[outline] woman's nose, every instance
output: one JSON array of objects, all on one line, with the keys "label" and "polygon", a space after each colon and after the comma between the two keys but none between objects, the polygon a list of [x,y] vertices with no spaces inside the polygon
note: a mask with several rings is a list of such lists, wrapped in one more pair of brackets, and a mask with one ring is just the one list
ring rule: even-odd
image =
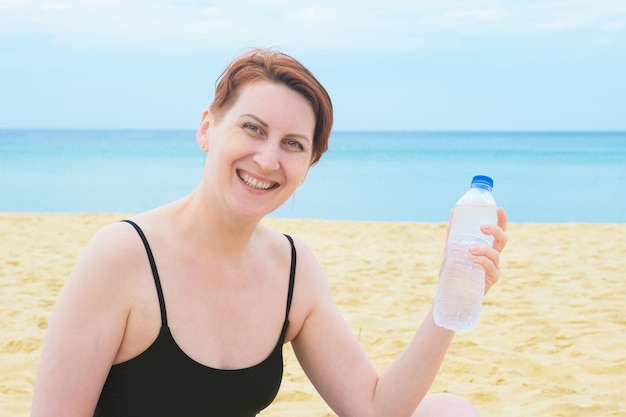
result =
[{"label": "woman's nose", "polygon": [[279,169],[279,159],[280,151],[279,147],[270,140],[265,140],[259,147],[256,152],[253,159],[264,171],[273,171]]}]

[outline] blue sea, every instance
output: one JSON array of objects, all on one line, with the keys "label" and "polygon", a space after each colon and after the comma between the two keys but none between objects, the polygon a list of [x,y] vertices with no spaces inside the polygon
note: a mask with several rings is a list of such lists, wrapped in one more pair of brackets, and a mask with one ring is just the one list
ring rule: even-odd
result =
[{"label": "blue sea", "polygon": [[[626,132],[338,132],[332,133],[329,151],[310,172],[307,181],[285,205],[272,213],[271,217],[354,220],[439,222],[448,220],[449,211],[468,187],[473,175],[484,174],[494,178],[494,195],[499,205],[506,208],[510,222],[559,223],[569,222],[626,223]],[[202,173],[203,155],[197,147],[194,131],[132,130],[50,130],[0,129],[0,212],[105,212],[134,213],[143,211],[186,195],[196,187]]]}]

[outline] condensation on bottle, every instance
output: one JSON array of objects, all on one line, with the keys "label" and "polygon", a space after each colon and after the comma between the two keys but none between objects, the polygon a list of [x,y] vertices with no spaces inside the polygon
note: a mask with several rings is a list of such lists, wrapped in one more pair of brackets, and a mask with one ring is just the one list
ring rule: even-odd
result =
[{"label": "condensation on bottle", "polygon": [[484,294],[485,272],[483,267],[470,261],[469,250],[471,246],[484,244],[493,245],[493,236],[483,234],[480,230],[481,225],[497,223],[497,208],[495,200],[492,194],[493,181],[490,177],[482,175],[473,176],[470,188],[456,203],[450,229],[447,245],[446,261],[441,274],[435,299],[434,314],[434,320],[437,325],[460,333],[471,331],[477,326],[482,307],[482,303]]}]

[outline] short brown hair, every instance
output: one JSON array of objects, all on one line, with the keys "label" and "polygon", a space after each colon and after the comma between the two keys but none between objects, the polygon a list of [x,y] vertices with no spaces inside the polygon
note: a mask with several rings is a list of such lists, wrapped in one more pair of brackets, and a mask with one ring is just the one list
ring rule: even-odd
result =
[{"label": "short brown hair", "polygon": [[322,155],[328,148],[328,140],[331,132],[333,121],[333,109],[331,100],[326,90],[307,68],[298,61],[290,56],[272,49],[258,49],[253,49],[233,60],[217,80],[214,100],[210,107],[214,115],[218,119],[234,104],[242,87],[257,81],[268,81],[283,84],[300,94],[309,101],[314,112],[316,121],[311,160],[311,165],[319,161]]}]

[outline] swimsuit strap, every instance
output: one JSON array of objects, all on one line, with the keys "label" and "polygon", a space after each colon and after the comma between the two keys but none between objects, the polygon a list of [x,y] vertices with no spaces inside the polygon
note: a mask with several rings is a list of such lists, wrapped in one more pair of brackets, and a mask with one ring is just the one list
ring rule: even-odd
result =
[{"label": "swimsuit strap", "polygon": [[291,262],[289,284],[286,313],[286,321],[288,318],[292,301],[294,285],[295,281],[296,261],[296,251],[295,246],[293,240],[291,236],[284,234],[289,241],[291,246]]},{"label": "swimsuit strap", "polygon": [[159,276],[154,258],[152,252],[145,235],[141,229],[137,224],[130,220],[123,220],[121,221],[131,224],[135,229],[143,242],[149,261],[153,275],[158,296],[161,311],[162,327],[167,327],[167,320],[165,303],[161,285]]}]

